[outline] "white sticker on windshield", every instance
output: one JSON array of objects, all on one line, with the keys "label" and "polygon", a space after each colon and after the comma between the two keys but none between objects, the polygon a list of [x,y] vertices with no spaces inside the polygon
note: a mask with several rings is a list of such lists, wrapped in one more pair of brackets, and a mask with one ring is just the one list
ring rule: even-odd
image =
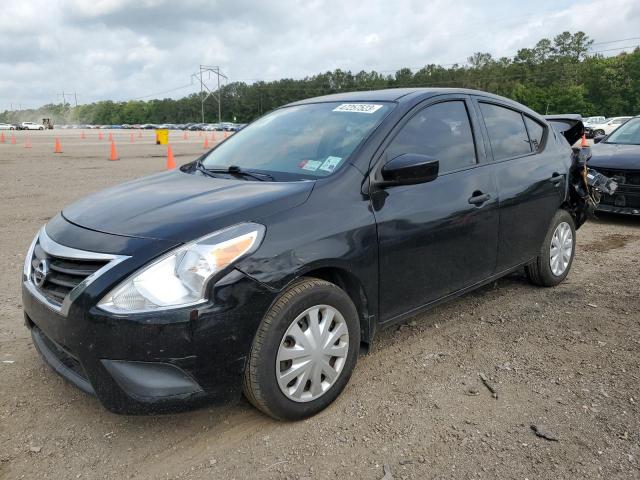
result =
[{"label": "white sticker on windshield", "polygon": [[322,163],[321,161],[313,160],[309,160],[305,161],[301,168],[304,170],[312,171],[316,171],[320,167]]},{"label": "white sticker on windshield", "polygon": [[377,104],[354,103],[352,104],[342,104],[332,110],[335,112],[350,112],[371,114],[382,108],[383,105]]},{"label": "white sticker on windshield", "polygon": [[329,172],[333,172],[335,169],[340,163],[342,159],[341,157],[328,156],[326,159],[319,168],[321,170]]}]

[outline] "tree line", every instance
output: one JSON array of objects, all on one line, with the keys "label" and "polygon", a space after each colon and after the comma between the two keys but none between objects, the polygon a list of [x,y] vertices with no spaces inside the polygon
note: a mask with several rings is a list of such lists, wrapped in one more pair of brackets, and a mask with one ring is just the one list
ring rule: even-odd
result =
[{"label": "tree line", "polygon": [[[532,47],[520,49],[514,57],[495,58],[489,53],[478,52],[469,57],[466,64],[447,66],[428,64],[416,71],[404,67],[393,74],[384,75],[375,71],[353,73],[339,69],[299,79],[287,78],[269,82],[261,81],[253,83],[234,82],[224,86],[220,91],[223,121],[246,123],[284,104],[309,97],[350,91],[402,87],[454,87],[478,89],[507,97],[522,103],[542,114],[579,113],[584,116],[597,115],[611,116],[640,114],[640,49],[614,56],[605,57],[597,53],[590,53],[594,42],[583,32],[564,32],[551,39],[543,38]],[[201,104],[198,92],[179,99],[130,100],[125,102],[103,101],[72,107],[68,104],[48,105],[32,110],[0,112],[0,122],[37,121],[44,117],[51,117],[57,123],[105,124],[184,123],[201,121]],[[217,104],[211,96],[205,104],[205,122],[217,122]]]}]

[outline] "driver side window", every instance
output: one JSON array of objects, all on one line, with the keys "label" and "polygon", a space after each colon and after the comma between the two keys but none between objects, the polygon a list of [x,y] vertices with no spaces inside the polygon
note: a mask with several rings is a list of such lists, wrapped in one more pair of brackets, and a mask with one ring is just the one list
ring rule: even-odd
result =
[{"label": "driver side window", "polygon": [[473,165],[477,163],[473,136],[469,118],[464,101],[457,100],[443,102],[429,106],[420,111],[407,122],[392,141],[387,150],[387,161],[403,154],[410,153],[426,155],[430,156],[439,161],[439,170],[440,174],[449,172]]}]

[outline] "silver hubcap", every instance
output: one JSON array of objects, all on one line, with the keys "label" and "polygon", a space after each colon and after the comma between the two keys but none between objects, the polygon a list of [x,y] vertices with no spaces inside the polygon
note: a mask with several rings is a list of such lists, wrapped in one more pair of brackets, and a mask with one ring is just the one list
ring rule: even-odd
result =
[{"label": "silver hubcap", "polygon": [[347,325],[339,311],[329,305],[317,305],[306,310],[295,319],[284,334],[279,347],[276,360],[276,375],[280,389],[289,399],[298,402],[307,402],[317,399],[329,390],[338,378],[345,364],[349,347],[349,337]]},{"label": "silver hubcap", "polygon": [[570,261],[573,248],[573,237],[571,228],[567,222],[561,222],[556,228],[553,235],[550,248],[550,265],[552,272],[555,276],[560,276],[564,273],[568,266]]}]

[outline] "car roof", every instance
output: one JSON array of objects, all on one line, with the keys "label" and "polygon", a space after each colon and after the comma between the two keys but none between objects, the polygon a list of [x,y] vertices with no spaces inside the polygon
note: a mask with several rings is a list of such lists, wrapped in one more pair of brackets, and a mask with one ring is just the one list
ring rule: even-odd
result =
[{"label": "car roof", "polygon": [[501,101],[510,104],[519,109],[535,115],[540,116],[536,112],[521,104],[510,99],[482,91],[470,89],[458,88],[428,88],[393,88],[377,90],[359,91],[348,92],[308,98],[285,105],[288,106],[327,102],[391,101],[399,103],[407,103],[439,95],[452,94],[477,95]]},{"label": "car roof", "polygon": [[296,102],[292,102],[291,105],[296,104],[313,103],[335,101],[393,101],[400,102],[415,98],[417,96],[427,98],[431,96],[447,94],[457,94],[478,95],[492,97],[503,100],[508,100],[508,99],[486,92],[477,90],[460,88],[427,88],[392,88],[376,90],[356,91],[332,94],[304,99]]}]

